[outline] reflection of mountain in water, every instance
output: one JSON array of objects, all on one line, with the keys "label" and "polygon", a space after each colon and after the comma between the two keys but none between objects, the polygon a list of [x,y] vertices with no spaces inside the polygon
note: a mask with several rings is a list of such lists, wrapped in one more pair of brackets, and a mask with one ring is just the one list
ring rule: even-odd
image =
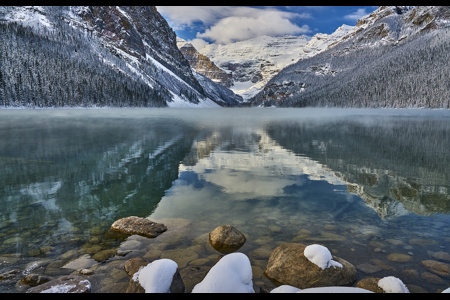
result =
[{"label": "reflection of mountain in water", "polygon": [[318,123],[314,122],[290,123],[274,122],[267,127],[268,134],[282,146],[301,156],[307,156],[331,169],[343,180],[348,183],[349,191],[359,195],[383,217],[405,214],[409,211],[421,215],[428,215],[432,213],[442,213],[446,214],[450,212],[450,159],[449,120],[436,118],[432,119],[416,119],[399,118],[395,120],[381,118],[351,121],[346,120]]},{"label": "reflection of mountain in water", "polygon": [[336,177],[334,173],[325,168],[320,164],[306,156],[298,156],[282,147],[275,141],[270,138],[264,130],[251,130],[241,129],[240,132],[231,128],[222,128],[222,130],[216,131],[200,140],[195,141],[188,156],[183,160],[183,164],[180,165],[180,170],[194,169],[197,163],[202,160],[200,168],[213,170],[230,169],[236,171],[251,171],[261,176],[292,176],[307,175],[310,180],[323,180],[335,185],[346,184],[342,180]]},{"label": "reflection of mountain in water", "polygon": [[[213,224],[235,220],[239,222],[258,215],[270,214],[270,218],[280,220],[297,219],[304,215],[325,214],[327,218],[338,216],[353,202],[355,211],[360,209],[360,204],[354,203],[352,195],[346,192],[345,183],[332,172],[315,161],[305,156],[298,156],[282,147],[269,137],[263,129],[231,126],[224,126],[208,132],[204,131],[194,142],[190,152],[179,166],[179,177],[168,191],[150,217],[152,219],[160,219],[180,216],[198,222],[207,218],[214,218]],[[363,205],[363,210],[368,208]]]},{"label": "reflection of mountain in water", "polygon": [[0,134],[0,139],[7,142],[0,144],[0,237],[20,235],[28,231],[35,233],[35,241],[28,244],[34,247],[41,247],[59,240],[63,242],[73,229],[80,230],[89,238],[89,231],[93,228],[107,228],[117,219],[128,215],[147,216],[155,208],[167,189],[178,176],[178,164],[190,149],[195,130],[177,121],[173,121],[169,124],[130,118],[106,118],[92,119],[80,117],[59,119],[44,116],[28,120],[26,128],[4,126]]}]

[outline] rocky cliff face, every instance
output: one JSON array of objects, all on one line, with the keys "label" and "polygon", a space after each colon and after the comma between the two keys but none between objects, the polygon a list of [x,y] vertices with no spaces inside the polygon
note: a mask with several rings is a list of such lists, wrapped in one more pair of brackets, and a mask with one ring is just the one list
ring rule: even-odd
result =
[{"label": "rocky cliff face", "polygon": [[347,35],[345,39],[355,38],[357,42],[366,44],[379,42],[390,43],[397,43],[409,38],[413,38],[418,34],[426,32],[430,30],[447,27],[448,22],[450,18],[450,10],[448,7],[436,6],[381,6],[375,11],[358,21],[354,29]]},{"label": "rocky cliff face", "polygon": [[232,75],[217,67],[209,58],[204,55],[200,54],[192,44],[178,38],[177,40],[177,44],[182,54],[186,58],[190,65],[197,73],[202,75],[210,79],[215,82],[224,86],[230,88],[232,84]]},{"label": "rocky cliff face", "polygon": [[444,78],[449,66],[449,56],[450,46],[447,41],[450,37],[450,9],[446,7],[430,7],[382,6],[372,13],[360,19],[355,27],[329,45],[327,49],[309,58],[289,66],[275,76],[251,101],[253,105],[272,106],[300,106],[379,107],[449,107],[450,92]]},{"label": "rocky cliff face", "polygon": [[75,11],[91,28],[97,32],[107,45],[117,48],[137,58],[145,59],[147,54],[173,72],[181,77],[197,90],[201,91],[201,87],[192,74],[189,64],[174,45],[176,45],[176,35],[163,17],[159,14],[154,6],[92,6],[76,9]]}]

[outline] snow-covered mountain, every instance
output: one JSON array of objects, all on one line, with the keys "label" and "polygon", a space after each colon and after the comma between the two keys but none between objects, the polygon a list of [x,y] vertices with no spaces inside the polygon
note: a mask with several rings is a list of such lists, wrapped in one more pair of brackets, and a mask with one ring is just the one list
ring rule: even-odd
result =
[{"label": "snow-covered mountain", "polygon": [[[177,46],[177,35],[153,6],[0,6],[0,107],[15,106],[34,107],[89,106],[187,106],[191,107],[234,106],[245,102],[254,106],[336,106],[359,107],[429,107],[450,108],[450,89],[447,78],[450,67],[450,8],[443,6],[384,6],[359,20],[355,27],[343,26],[330,35],[318,34],[310,38],[305,36],[261,37],[228,45],[210,44],[201,49],[186,48],[186,54],[191,54],[199,65],[193,67]],[[231,91],[218,83],[230,86]]]},{"label": "snow-covered mountain", "polygon": [[450,89],[447,81],[450,64],[450,8],[442,6],[382,6],[370,14],[360,19],[356,26],[322,52],[287,67],[271,79],[260,93],[251,99],[252,105],[273,106],[295,106],[382,107],[417,107],[450,108]]},{"label": "snow-covered mountain", "polygon": [[352,28],[351,26],[343,25],[330,35],[324,34],[317,34],[311,38],[306,36],[287,36],[277,37],[261,36],[256,38],[225,45],[219,44],[211,44],[197,50],[215,63],[215,65],[231,74],[233,83],[230,89],[245,99],[249,99],[261,90],[269,80],[285,67],[298,61],[315,55],[326,48],[337,40]]},{"label": "snow-covered mountain", "polygon": [[176,34],[164,19],[153,6],[62,6],[55,7],[45,6],[1,6],[0,11],[0,33],[1,37],[0,50],[0,106],[48,107],[75,106],[216,106],[228,103],[228,97],[222,99],[216,91],[217,85],[206,80],[198,81],[189,64],[176,45]]}]

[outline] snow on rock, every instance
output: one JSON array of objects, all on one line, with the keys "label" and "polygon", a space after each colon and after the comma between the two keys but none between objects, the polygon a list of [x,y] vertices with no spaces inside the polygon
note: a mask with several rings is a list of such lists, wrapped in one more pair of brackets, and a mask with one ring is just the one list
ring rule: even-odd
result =
[{"label": "snow on rock", "polygon": [[330,267],[344,267],[339,263],[333,260],[330,251],[325,247],[321,245],[316,244],[312,244],[312,245],[307,246],[304,251],[304,254],[307,259],[322,269],[324,269]]},{"label": "snow on rock", "polygon": [[345,294],[352,293],[373,293],[373,292],[362,288],[354,287],[333,286],[329,286],[331,287],[321,287],[309,288],[298,291],[297,293],[347,293]]},{"label": "snow on rock", "polygon": [[295,293],[301,291],[301,289],[294,287],[290,285],[282,285],[278,287],[271,290],[270,293]]},{"label": "snow on rock", "polygon": [[317,287],[311,288],[301,289],[288,285],[282,285],[270,291],[270,293],[373,293],[373,292],[366,289],[355,287],[330,286],[328,287]]},{"label": "snow on rock", "polygon": [[138,271],[133,278],[137,280],[144,289],[146,293],[170,293],[170,287],[172,283],[173,277],[178,267],[177,263],[170,259],[158,259],[149,264]]},{"label": "snow on rock", "polygon": [[409,293],[409,290],[401,280],[393,276],[389,276],[383,278],[378,281],[378,286],[383,289],[386,293]]},{"label": "snow on rock", "polygon": [[192,293],[254,293],[252,278],[252,271],[249,259],[245,254],[237,252],[223,256],[210,270],[204,279],[193,288]]}]

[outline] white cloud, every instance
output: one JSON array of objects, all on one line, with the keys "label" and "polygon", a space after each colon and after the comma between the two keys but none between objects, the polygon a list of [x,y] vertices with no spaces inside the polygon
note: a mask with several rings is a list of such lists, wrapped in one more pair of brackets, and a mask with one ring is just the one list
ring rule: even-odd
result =
[{"label": "white cloud", "polygon": [[344,19],[355,21],[356,21],[367,15],[368,15],[365,8],[361,8],[357,10],[358,11],[352,13],[345,16],[344,15]]},{"label": "white cloud", "polygon": [[209,44],[208,42],[202,39],[197,38],[189,41],[187,42],[190,42],[197,50],[198,51],[199,51],[205,46]]},{"label": "white cloud", "polygon": [[225,44],[233,42],[257,37],[263,35],[275,36],[301,34],[312,32],[306,24],[301,27],[295,24],[278,12],[273,11],[269,11],[257,16],[236,16],[224,18],[214,25],[212,26],[203,33],[198,33],[197,38],[207,38],[219,43]]},{"label": "white cloud", "polygon": [[196,22],[200,22],[207,26],[214,24],[219,19],[223,17],[229,9],[229,7],[211,6],[157,6],[157,10],[166,17],[170,25],[175,29],[179,29],[183,28],[187,26],[192,26]]},{"label": "white cloud", "polygon": [[262,7],[258,8],[238,6],[158,6],[157,8],[160,13],[164,14],[171,26],[175,29],[180,29],[195,25],[202,24],[196,38],[210,39],[215,42],[222,43],[228,43],[256,37],[262,35],[278,36],[285,35],[304,34],[312,32],[307,25],[300,26],[294,23],[293,20],[312,18],[309,13],[296,13],[283,11],[270,7]]}]

